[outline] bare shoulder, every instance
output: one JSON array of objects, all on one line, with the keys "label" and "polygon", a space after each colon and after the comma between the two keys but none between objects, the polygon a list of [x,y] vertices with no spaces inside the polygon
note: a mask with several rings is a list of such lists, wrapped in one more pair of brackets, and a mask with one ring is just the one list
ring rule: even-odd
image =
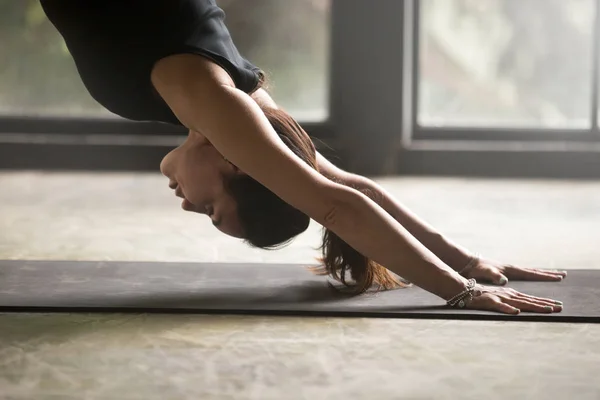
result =
[{"label": "bare shoulder", "polygon": [[[319,170],[322,175],[335,182],[342,184],[347,184],[351,177],[351,174],[336,166],[321,154],[317,151],[316,159]],[[279,108],[268,92],[265,89],[261,88],[251,94],[252,99],[261,107],[269,107],[275,109]]]},{"label": "bare shoulder", "polygon": [[156,62],[151,72],[151,80],[154,86],[160,86],[162,90],[177,90],[184,91],[191,79],[195,85],[218,86],[226,86],[235,87],[235,83],[229,74],[221,67],[207,58],[193,54],[176,54],[163,58]]},{"label": "bare shoulder", "polygon": [[260,106],[262,107],[276,109],[280,109],[276,103],[265,89],[260,88],[251,94],[252,99]]}]

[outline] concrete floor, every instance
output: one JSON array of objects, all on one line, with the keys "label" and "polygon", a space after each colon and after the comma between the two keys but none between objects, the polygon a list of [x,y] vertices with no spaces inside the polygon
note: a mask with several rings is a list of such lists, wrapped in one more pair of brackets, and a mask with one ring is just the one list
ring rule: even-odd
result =
[{"label": "concrete floor", "polygon": [[[0,399],[352,399],[600,399],[600,385],[596,382],[600,367],[600,325],[545,323],[213,316],[183,315],[0,314]],[[319,244],[319,227],[315,226],[286,249],[274,252],[255,250],[217,233],[207,219],[181,211],[164,178],[156,174],[78,174],[22,172],[0,174],[0,259],[138,260],[157,261],[213,261],[312,262]],[[600,268],[599,228],[600,224],[600,182],[568,182],[414,178],[380,179],[399,199],[458,242],[484,255],[524,265],[554,268]]]}]

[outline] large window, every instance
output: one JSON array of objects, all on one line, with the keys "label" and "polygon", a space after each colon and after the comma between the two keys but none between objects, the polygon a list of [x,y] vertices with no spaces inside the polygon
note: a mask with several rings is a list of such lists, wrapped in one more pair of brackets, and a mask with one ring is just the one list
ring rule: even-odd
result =
[{"label": "large window", "polygon": [[[268,86],[276,101],[301,120],[320,120],[327,117],[328,108],[329,0],[217,0],[218,4],[226,11],[228,26],[237,45],[244,56],[266,71],[269,82]],[[113,117],[89,96],[77,75],[75,67],[61,38],[46,18],[37,0],[0,0],[0,115],[88,117]]]},{"label": "large window", "polygon": [[460,126],[536,128],[590,128],[592,105],[595,6],[595,0],[420,0],[418,111],[418,123],[422,126]]}]

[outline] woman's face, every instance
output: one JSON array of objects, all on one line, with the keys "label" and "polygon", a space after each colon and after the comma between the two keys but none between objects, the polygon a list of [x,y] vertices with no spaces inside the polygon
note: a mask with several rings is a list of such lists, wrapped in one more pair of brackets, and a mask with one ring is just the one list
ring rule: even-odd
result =
[{"label": "woman's face", "polygon": [[169,179],[169,187],[175,190],[175,194],[183,199],[182,206],[184,210],[207,215],[218,229],[224,233],[239,238],[243,237],[243,231],[237,215],[237,206],[232,196],[226,191],[225,184],[226,180],[241,172],[224,158],[201,134],[191,131],[185,142],[165,156],[160,165],[161,173]]}]

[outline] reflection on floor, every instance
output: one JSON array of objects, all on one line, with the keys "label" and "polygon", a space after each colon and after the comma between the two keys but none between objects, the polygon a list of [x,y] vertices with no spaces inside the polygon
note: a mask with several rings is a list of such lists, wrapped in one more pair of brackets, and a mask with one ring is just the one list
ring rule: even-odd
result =
[{"label": "reflection on floor", "polygon": [[[600,386],[595,383],[600,364],[600,325],[361,319],[239,317],[231,316],[73,315],[0,314],[0,399],[334,399],[417,398],[454,399],[481,398],[600,399]],[[70,174],[28,173],[0,173],[0,259],[23,259],[209,261],[311,262],[318,253],[319,227],[313,226],[288,248],[274,252],[254,250],[216,232],[206,217],[182,212],[165,179],[156,174]],[[520,264],[552,268],[599,268],[600,182],[563,182],[412,178],[381,179],[381,183],[413,210],[461,244],[485,255]]]}]

